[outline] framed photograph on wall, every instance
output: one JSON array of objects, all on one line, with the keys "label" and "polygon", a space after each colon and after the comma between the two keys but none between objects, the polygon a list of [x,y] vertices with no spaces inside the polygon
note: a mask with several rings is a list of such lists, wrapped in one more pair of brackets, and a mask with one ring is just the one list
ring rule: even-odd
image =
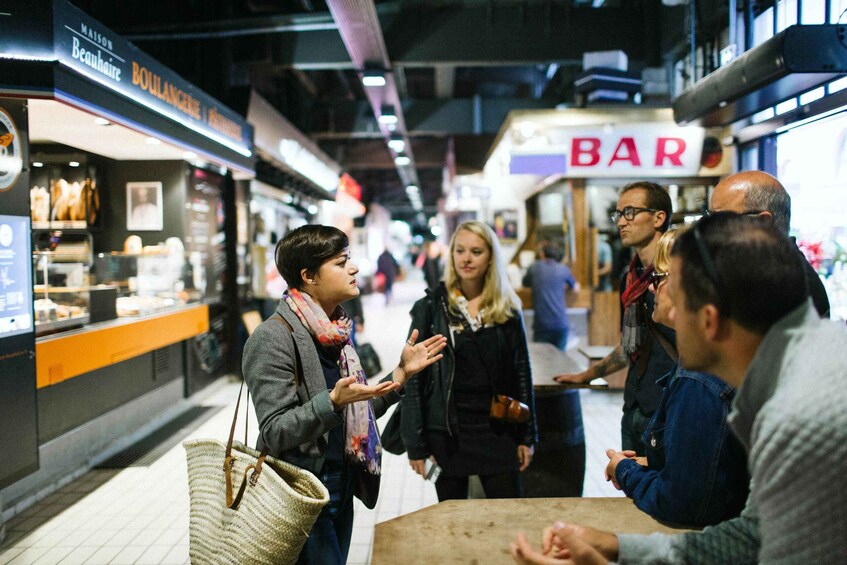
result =
[{"label": "framed photograph on wall", "polygon": [[493,217],[493,228],[497,236],[501,241],[510,242],[516,241],[518,233],[518,211],[513,209],[511,210],[503,210],[495,211]]},{"label": "framed photograph on wall", "polygon": [[163,192],[162,183],[157,181],[149,182],[130,182],[126,184],[127,218],[127,231],[163,231]]}]

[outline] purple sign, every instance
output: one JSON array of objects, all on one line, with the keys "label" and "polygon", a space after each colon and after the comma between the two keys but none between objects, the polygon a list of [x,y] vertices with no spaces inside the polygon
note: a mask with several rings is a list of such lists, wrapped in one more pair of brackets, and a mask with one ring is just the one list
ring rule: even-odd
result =
[{"label": "purple sign", "polygon": [[512,154],[510,162],[510,174],[529,174],[538,175],[565,174],[567,170],[567,155],[563,153],[557,154],[551,153],[549,154]]}]

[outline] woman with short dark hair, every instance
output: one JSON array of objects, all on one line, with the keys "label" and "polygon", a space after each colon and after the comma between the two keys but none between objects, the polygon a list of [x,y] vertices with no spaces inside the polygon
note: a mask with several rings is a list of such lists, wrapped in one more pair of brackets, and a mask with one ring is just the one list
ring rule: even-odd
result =
[{"label": "woman with short dark hair", "polygon": [[346,560],[352,534],[354,494],[375,504],[379,484],[381,449],[375,419],[400,398],[398,392],[409,377],[440,359],[446,340],[438,334],[417,344],[418,331],[413,331],[403,349],[398,367],[377,385],[369,386],[350,338],[352,322],[339,304],[359,294],[355,276],[359,269],[350,261],[347,235],[332,226],[307,225],[291,231],[277,246],[275,256],[277,268],[289,286],[273,316],[258,326],[245,345],[243,360],[244,377],[252,394],[260,429],[258,449],[268,445],[270,454],[312,472],[320,478],[330,493],[330,503],[323,509],[301,552],[299,563],[343,564]]}]

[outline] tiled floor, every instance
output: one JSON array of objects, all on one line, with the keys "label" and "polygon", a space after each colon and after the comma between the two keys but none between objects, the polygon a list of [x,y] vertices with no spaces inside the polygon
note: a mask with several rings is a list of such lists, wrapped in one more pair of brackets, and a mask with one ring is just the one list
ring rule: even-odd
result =
[{"label": "tiled floor", "polygon": [[[188,506],[187,479],[184,449],[178,444],[159,459],[147,465],[122,469],[94,469],[29,507],[6,524],[7,537],[0,547],[0,565],[13,564],[155,563],[176,564],[188,563]],[[434,487],[410,471],[406,457],[385,453],[380,500],[372,512],[356,501],[354,532],[348,564],[369,564],[375,524],[437,503]],[[619,445],[619,418],[622,402],[621,393],[582,391],[587,449],[585,496],[620,496],[602,477],[606,461],[605,448]],[[394,303],[385,307],[381,295],[365,296],[366,333],[361,337],[373,344],[387,370],[395,364],[408,327],[408,311],[414,299],[422,295],[422,284],[413,280],[395,286]],[[184,438],[212,437],[222,439],[227,435],[239,383],[225,381],[198,403],[221,409]],[[388,413],[379,423],[384,426]],[[250,419],[255,429],[255,418]]]}]

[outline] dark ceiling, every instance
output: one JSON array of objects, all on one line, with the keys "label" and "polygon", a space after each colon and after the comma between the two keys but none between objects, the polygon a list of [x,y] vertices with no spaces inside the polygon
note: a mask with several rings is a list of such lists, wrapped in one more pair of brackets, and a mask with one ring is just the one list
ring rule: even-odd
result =
[{"label": "dark ceiling", "polygon": [[[361,78],[362,68],[354,63],[365,43],[385,53],[382,64],[389,72],[402,109],[406,135],[411,142],[414,177],[420,186],[425,215],[434,214],[446,175],[480,170],[491,142],[509,111],[516,109],[547,108],[574,102],[573,82],[582,65],[582,52],[620,49],[628,55],[631,70],[664,65],[663,56],[685,39],[685,8],[664,6],[659,0],[566,1],[463,0],[372,2],[368,0],[287,1],[257,0],[73,0],[76,5],[206,91],[237,109],[246,89],[254,88],[300,129],[312,137],[363,186],[365,204],[378,201],[400,219],[422,218],[412,207],[404,189],[409,175],[399,175]],[[352,20],[365,12],[372,14],[370,26]]]}]

